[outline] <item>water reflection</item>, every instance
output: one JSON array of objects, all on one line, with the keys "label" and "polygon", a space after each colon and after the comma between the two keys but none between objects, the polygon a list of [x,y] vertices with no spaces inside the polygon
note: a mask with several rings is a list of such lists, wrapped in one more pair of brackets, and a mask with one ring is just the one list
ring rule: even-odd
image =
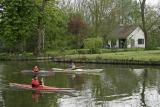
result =
[{"label": "water reflection", "polygon": [[32,100],[35,102],[39,102],[40,97],[42,97],[42,93],[39,91],[35,91],[33,92],[32,93]]},{"label": "water reflection", "polygon": [[2,78],[3,80],[3,76],[2,73],[4,65],[1,65],[0,63],[0,87],[1,85],[0,90],[0,107],[5,107],[5,104],[3,96],[3,91],[2,93],[3,85],[4,87],[2,80],[3,82]]},{"label": "water reflection", "polygon": [[141,100],[142,101],[141,105],[144,107],[146,107],[147,106],[145,102],[145,95],[146,85],[146,81],[148,74],[148,72],[146,68],[143,75],[142,87]]},{"label": "water reflection", "polygon": [[[131,67],[133,66],[109,65],[100,65],[86,64],[85,67],[88,68],[99,68],[104,69],[104,72],[99,75],[95,75],[75,74],[71,75],[63,73],[57,73],[53,76],[45,77],[45,84],[52,86],[62,87],[73,88],[78,91],[77,97],[70,95],[67,93],[56,93],[58,92],[50,93],[33,93],[29,91],[5,91],[0,88],[0,101],[5,101],[5,107],[22,107],[20,106],[27,107],[159,107],[160,105],[160,77],[159,79],[160,73],[160,68],[141,66],[137,66]],[[41,66],[41,68],[49,69],[53,67],[61,67],[63,68],[65,64],[59,64],[51,62],[36,62],[8,62],[3,64],[6,66],[0,69],[0,84],[8,84],[9,82],[26,83],[30,83],[32,76],[30,75],[23,75],[19,72],[22,70],[31,68],[34,64]]]},{"label": "water reflection", "polygon": [[[152,82],[154,80],[153,75],[152,75],[148,77],[148,70],[150,69],[132,69],[130,73],[133,74],[134,72],[134,75],[132,75],[132,78],[128,77],[126,77],[130,75],[129,74],[125,76],[126,75],[122,75],[122,77],[125,77],[125,79],[120,77],[117,77],[109,75],[109,72],[107,76],[102,75],[101,77],[97,77],[97,79],[93,79],[92,81],[94,81],[93,83],[90,81],[85,82],[84,88],[82,89],[85,89],[81,91],[83,95],[76,98],[62,98],[58,100],[59,104],[59,107],[142,107],[159,107],[160,105],[160,97],[158,93],[158,90],[154,87]],[[127,81],[130,84],[134,82],[136,83],[134,88],[132,88],[132,90],[129,90],[130,88],[127,87],[130,85],[126,84],[124,80],[128,80],[126,79],[128,78],[132,79],[132,82],[128,81]],[[126,85],[126,87],[122,87],[123,88],[127,88],[128,91],[125,92],[121,91],[121,87],[118,87],[119,86],[115,83],[117,82],[116,80],[121,84],[125,83]],[[116,91],[112,93],[118,93],[116,94],[106,95],[110,93],[110,91],[108,90]],[[95,84],[97,82],[93,80],[102,80],[103,82],[96,81],[99,83]],[[150,71],[150,75],[151,74],[154,72],[153,68],[151,73]],[[152,80],[152,81],[147,81],[150,79]],[[99,85],[102,83],[104,85]],[[109,88],[111,87],[116,87],[114,88]],[[119,90],[116,90],[117,87]],[[159,75],[159,70],[158,73]],[[101,98],[100,96],[101,94]]]},{"label": "water reflection", "polygon": [[141,77],[143,75],[144,69],[132,69],[133,71],[131,72],[136,73],[134,74],[138,77]]}]

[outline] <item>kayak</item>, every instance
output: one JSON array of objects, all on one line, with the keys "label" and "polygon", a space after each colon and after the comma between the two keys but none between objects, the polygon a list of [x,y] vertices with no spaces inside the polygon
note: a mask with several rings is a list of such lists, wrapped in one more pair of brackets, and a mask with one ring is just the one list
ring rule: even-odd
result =
[{"label": "kayak", "polygon": [[70,68],[66,69],[56,68],[52,68],[53,72],[60,72],[73,73],[98,73],[102,71],[104,70],[102,69],[68,69]]},{"label": "kayak", "polygon": [[38,72],[34,72],[31,70],[22,70],[21,73],[26,74],[34,75],[43,76],[51,76],[55,74],[51,71],[41,70]]},{"label": "kayak", "polygon": [[42,91],[50,91],[63,90],[73,90],[70,88],[61,88],[49,86],[45,86],[44,84],[44,86],[40,85],[39,87],[35,88],[34,88],[29,84],[23,84],[13,83],[9,83],[10,87],[20,89],[29,90]]}]

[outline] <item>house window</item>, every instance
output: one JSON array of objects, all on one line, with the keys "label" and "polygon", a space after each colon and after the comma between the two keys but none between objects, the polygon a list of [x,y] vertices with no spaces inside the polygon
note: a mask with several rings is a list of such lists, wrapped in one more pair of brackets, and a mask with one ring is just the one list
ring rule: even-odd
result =
[{"label": "house window", "polygon": [[138,39],[138,44],[144,44],[144,39]]}]

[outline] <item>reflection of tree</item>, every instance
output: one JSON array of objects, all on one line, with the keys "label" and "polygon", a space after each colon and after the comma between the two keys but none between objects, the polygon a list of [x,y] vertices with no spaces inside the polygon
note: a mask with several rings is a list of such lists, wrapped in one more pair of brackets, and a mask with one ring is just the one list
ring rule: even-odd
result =
[{"label": "reflection of tree", "polygon": [[132,94],[133,91],[133,89],[134,91],[138,84],[138,79],[136,75],[131,71],[130,72],[128,68],[119,68],[121,67],[115,68],[110,68],[112,67],[108,68],[106,74],[105,74],[100,77],[96,76],[98,77],[93,77],[93,85],[92,90],[96,99],[101,101],[112,100],[117,98],[126,97],[126,95],[128,96]]},{"label": "reflection of tree", "polygon": [[82,84],[84,84],[84,80],[85,81],[82,75],[71,74],[73,75],[69,75],[68,78],[70,86],[71,87],[75,89],[82,89]]},{"label": "reflection of tree", "polygon": [[[156,84],[158,87],[158,92],[160,96],[160,78],[158,78],[157,79],[157,84]],[[158,77],[160,77],[160,70],[157,70],[157,74],[156,72],[157,76]]]},{"label": "reflection of tree", "polygon": [[0,107],[4,107],[5,104],[4,101],[2,94],[2,91],[0,91]]},{"label": "reflection of tree", "polygon": [[[57,107],[58,105],[57,106],[57,101],[59,97],[58,98],[57,94],[51,93],[53,94],[44,94],[43,97],[40,98],[38,103],[36,103],[32,100],[31,93],[32,95],[31,91],[8,91],[4,93],[5,95],[4,100],[5,98],[6,107],[32,107],[30,106],[35,107]],[[50,100],[53,99],[55,100]]]},{"label": "reflection of tree", "polygon": [[3,97],[3,92],[1,90],[3,90],[4,87],[2,86],[4,86],[2,78],[1,74],[2,76],[2,72],[4,68],[3,64],[0,64],[0,87],[1,85],[0,89],[0,107],[5,107],[5,105]]},{"label": "reflection of tree", "polygon": [[145,102],[145,92],[146,84],[146,80],[148,76],[148,72],[146,68],[145,71],[143,75],[143,80],[142,87],[141,100],[142,103],[140,104],[144,107],[146,107],[147,106]]}]

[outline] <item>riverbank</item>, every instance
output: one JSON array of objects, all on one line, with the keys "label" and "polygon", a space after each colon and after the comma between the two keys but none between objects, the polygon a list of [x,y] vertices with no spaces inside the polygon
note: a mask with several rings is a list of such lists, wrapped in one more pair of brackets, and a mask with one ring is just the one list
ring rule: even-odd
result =
[{"label": "riverbank", "polygon": [[142,50],[132,51],[107,51],[106,53],[92,54],[76,54],[78,53],[74,50],[65,52],[59,52],[59,54],[55,53],[55,51],[45,53],[47,54],[37,57],[35,56],[30,53],[20,54],[0,54],[0,60],[7,61],[20,60],[18,61],[35,60],[51,60],[55,62],[69,62],[73,61],[79,63],[94,63],[99,64],[97,63],[110,64],[129,64],[146,65],[160,65],[160,50],[150,50],[146,51]]},{"label": "riverbank", "polygon": [[55,57],[53,60],[57,62],[68,62],[72,61],[80,63],[95,63],[118,64],[130,64],[147,65],[160,65],[160,50],[151,50],[149,51],[135,51],[119,52],[104,53],[100,54],[78,54],[70,55],[66,55],[59,57]]},{"label": "riverbank", "polygon": [[52,58],[52,57],[46,54],[47,55],[38,56],[38,57],[33,55],[32,53],[17,54],[11,54],[1,53],[0,56],[0,60],[3,61],[23,61],[36,60],[51,60]]}]

